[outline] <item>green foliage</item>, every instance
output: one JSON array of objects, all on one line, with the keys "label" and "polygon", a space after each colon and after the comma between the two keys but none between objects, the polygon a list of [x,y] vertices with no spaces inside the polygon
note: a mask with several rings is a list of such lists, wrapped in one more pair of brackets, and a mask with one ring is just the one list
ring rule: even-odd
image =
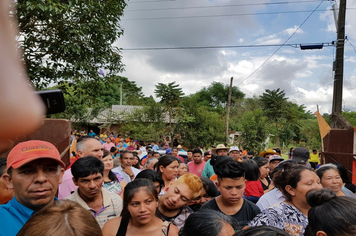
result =
[{"label": "green foliage", "polygon": [[207,107],[199,106],[196,95],[190,95],[192,96],[186,97],[182,100],[180,109],[176,118],[177,122],[175,126],[174,132],[181,135],[181,143],[185,146],[191,148],[196,147],[200,145],[205,146],[209,146],[213,144],[221,143],[225,142],[225,133],[224,116],[213,111],[209,111]]},{"label": "green foliage", "polygon": [[[227,104],[228,100],[229,88],[230,87],[228,84],[224,84],[220,82],[212,82],[212,84],[207,87],[205,87],[196,93],[198,103],[203,106],[205,106],[213,108],[225,108]],[[235,100],[236,100],[244,98],[245,94],[241,91],[240,91],[238,87],[234,86],[232,88],[231,98],[231,102],[232,106],[235,102]]]},{"label": "green foliage", "polygon": [[131,137],[136,137],[134,138],[148,142],[155,140],[159,140],[160,136],[165,132],[166,125],[164,122],[164,112],[161,106],[157,103],[153,101],[147,106],[143,106],[142,109],[136,109],[130,114],[126,114],[124,118],[124,123],[122,124],[121,131],[124,133],[129,133]]},{"label": "green foliage", "polygon": [[342,112],[342,116],[352,125],[354,126],[352,127],[356,127],[356,112],[354,111],[347,110]]},{"label": "green foliage", "polygon": [[243,143],[242,145],[248,150],[254,150],[259,152],[265,149],[265,142],[268,136],[269,127],[268,122],[266,117],[261,109],[257,109],[253,111],[248,111],[244,113],[240,120],[239,125],[239,130],[241,133],[241,139]]},{"label": "green foliage", "polygon": [[20,34],[18,38],[19,45],[24,53],[24,61],[26,65],[28,75],[34,86],[38,89],[47,87],[50,83],[56,83],[60,81],[67,81],[73,78],[87,82],[100,80],[99,70],[104,70],[107,76],[115,75],[123,70],[120,52],[113,44],[123,33],[123,31],[119,24],[124,8],[126,4],[124,0],[98,0],[94,1],[74,0],[70,1],[66,0],[53,0],[49,1],[37,0],[12,0],[17,7],[15,13],[18,19]]},{"label": "green foliage", "polygon": [[139,104],[143,96],[141,87],[137,87],[136,83],[127,79],[128,78],[117,76],[105,77],[98,81],[92,81],[84,82],[80,80],[72,80],[72,82],[61,81],[55,88],[63,90],[65,100],[66,108],[65,112],[53,115],[52,118],[57,118],[70,119],[75,122],[86,124],[95,118],[98,117],[99,113],[106,109],[111,109],[111,105],[120,105],[120,85],[123,84],[123,105],[134,105]]},{"label": "green foliage", "polygon": [[305,141],[308,148],[310,149],[314,149],[321,150],[321,138],[318,123],[316,117],[315,117],[311,119],[305,119],[301,121],[301,136],[302,134],[301,140]]},{"label": "green foliage", "polygon": [[160,102],[167,109],[165,110],[169,112],[169,122],[171,126],[171,120],[174,115],[173,108],[179,105],[180,100],[184,94],[181,88],[179,88],[179,84],[175,84],[175,81],[167,84],[159,83],[154,87],[156,87],[155,91],[154,91],[157,97],[161,99]]}]

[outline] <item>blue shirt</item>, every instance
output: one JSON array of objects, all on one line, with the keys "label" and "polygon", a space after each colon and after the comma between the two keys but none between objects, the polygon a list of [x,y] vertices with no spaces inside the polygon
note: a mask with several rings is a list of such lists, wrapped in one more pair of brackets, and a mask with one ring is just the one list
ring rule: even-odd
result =
[{"label": "blue shirt", "polygon": [[88,135],[92,137],[96,136],[97,135],[93,132],[89,132]]},{"label": "blue shirt", "polygon": [[0,205],[0,214],[1,218],[0,225],[0,236],[16,236],[17,234],[23,226],[31,217],[36,212],[23,205],[17,201],[15,197],[12,197],[14,198],[7,203],[8,204]]},{"label": "blue shirt", "polygon": [[152,148],[152,150],[157,151],[159,150],[159,148],[157,144],[155,144]]}]

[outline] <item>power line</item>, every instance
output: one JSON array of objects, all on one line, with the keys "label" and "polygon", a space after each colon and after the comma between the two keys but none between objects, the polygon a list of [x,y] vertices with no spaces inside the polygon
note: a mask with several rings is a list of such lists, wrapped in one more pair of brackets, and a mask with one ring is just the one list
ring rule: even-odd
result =
[{"label": "power line", "polygon": [[347,42],[351,45],[355,52],[356,52],[356,50],[352,43],[347,39],[349,38],[346,38]]},{"label": "power line", "polygon": [[260,15],[265,15],[284,14],[303,13],[311,12],[311,14],[317,11],[320,12],[332,11],[330,10],[332,9],[327,9],[325,10],[306,10],[290,11],[270,12],[249,13],[227,14],[215,15],[191,16],[187,16],[159,17],[150,17],[138,18],[134,18],[124,19],[127,20],[152,20],[171,19],[179,19],[198,18],[216,17],[220,17],[239,16]]},{"label": "power line", "polygon": [[322,0],[316,7],[307,17],[293,33],[288,37],[286,41],[273,52],[263,63],[248,76],[242,81],[236,86],[238,86],[247,80],[253,75],[269,61],[284,45],[293,37],[296,33],[306,22],[312,15],[313,13],[317,11],[317,10],[324,1],[325,0]]},{"label": "power line", "polygon": [[[143,51],[164,50],[185,50],[204,49],[213,49],[234,48],[243,48],[264,47],[277,47],[288,46],[296,48],[300,47],[300,45],[306,45],[304,44],[297,43],[292,44],[288,44],[284,43],[285,44],[272,44],[252,45],[236,45],[216,46],[193,46],[173,47],[156,47],[138,48],[134,48],[120,49],[123,51]],[[328,43],[307,43],[310,45],[318,45],[322,44],[324,46],[334,46],[334,43],[330,43],[326,42]]]},{"label": "power line", "polygon": [[130,11],[128,12],[139,11],[146,11],[165,10],[177,10],[196,9],[215,8],[232,7],[239,6],[237,7],[246,6],[254,6],[273,5],[293,4],[298,3],[298,4],[303,3],[308,3],[319,2],[319,0],[307,0],[303,1],[290,1],[267,3],[257,3],[237,4],[226,5],[208,6],[201,6],[181,7],[161,8],[136,9],[131,10],[129,9],[125,10],[125,12]]}]

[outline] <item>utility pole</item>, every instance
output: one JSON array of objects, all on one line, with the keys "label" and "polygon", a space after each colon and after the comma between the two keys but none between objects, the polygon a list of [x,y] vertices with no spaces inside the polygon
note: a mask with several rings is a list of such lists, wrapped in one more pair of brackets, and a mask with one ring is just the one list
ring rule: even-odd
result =
[{"label": "utility pole", "polygon": [[233,77],[231,77],[230,84],[229,92],[228,97],[227,109],[226,120],[226,142],[228,145],[229,141],[229,132],[228,134],[229,128],[229,117],[231,101],[232,86],[233,82]]},{"label": "utility pole", "polygon": [[331,122],[331,128],[338,128],[337,125],[336,113],[341,114],[342,110],[342,103],[343,81],[344,59],[344,54],[345,32],[345,28],[346,6],[346,0],[340,0],[339,11],[337,23],[337,33],[336,54],[336,58],[334,62],[334,86],[333,97],[332,112],[333,114]]}]

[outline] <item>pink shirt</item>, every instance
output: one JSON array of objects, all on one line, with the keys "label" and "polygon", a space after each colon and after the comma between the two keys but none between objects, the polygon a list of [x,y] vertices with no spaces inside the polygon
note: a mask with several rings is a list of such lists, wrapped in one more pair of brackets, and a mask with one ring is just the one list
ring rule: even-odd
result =
[{"label": "pink shirt", "polygon": [[62,182],[59,186],[58,191],[58,199],[63,199],[69,196],[78,188],[74,183],[72,178],[73,178],[71,171],[71,168],[70,168],[66,170],[62,178]]},{"label": "pink shirt", "polygon": [[203,160],[201,164],[197,165],[192,161],[187,164],[189,168],[189,172],[195,174],[199,177],[201,177],[202,172],[205,166],[206,162]]},{"label": "pink shirt", "polygon": [[103,146],[104,149],[110,152],[111,147],[115,147],[115,144],[111,142],[112,143],[104,143]]}]

